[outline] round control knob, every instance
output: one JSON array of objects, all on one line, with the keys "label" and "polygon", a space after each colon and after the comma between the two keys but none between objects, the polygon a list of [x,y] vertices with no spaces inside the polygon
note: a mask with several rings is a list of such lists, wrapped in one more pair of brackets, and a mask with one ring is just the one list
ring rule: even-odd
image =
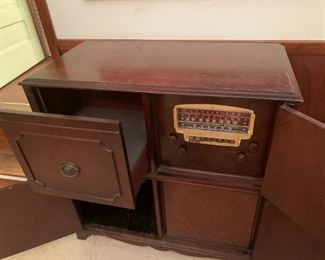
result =
[{"label": "round control knob", "polygon": [[185,156],[187,152],[187,150],[186,146],[182,145],[181,145],[178,150],[178,155],[181,156]]},{"label": "round control knob", "polygon": [[239,153],[237,156],[237,162],[241,163],[245,162],[246,158],[246,155],[243,153]]},{"label": "round control knob", "polygon": [[172,145],[175,145],[177,141],[177,135],[173,133],[169,135],[168,138],[168,143]]},{"label": "round control knob", "polygon": [[256,153],[259,149],[259,144],[256,142],[250,142],[248,145],[248,151],[251,153]]}]

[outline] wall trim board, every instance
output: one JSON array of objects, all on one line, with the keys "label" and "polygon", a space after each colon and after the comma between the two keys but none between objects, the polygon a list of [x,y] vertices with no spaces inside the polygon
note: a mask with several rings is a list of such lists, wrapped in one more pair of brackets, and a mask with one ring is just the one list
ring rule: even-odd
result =
[{"label": "wall trim board", "polygon": [[[223,40],[171,40],[174,41],[182,41],[201,42],[199,41],[206,42],[228,42],[243,43],[248,42],[257,43],[278,43],[284,45],[289,55],[325,55],[325,41],[296,41],[292,40],[288,41],[282,40],[277,41],[275,40],[270,40],[266,41],[262,40],[251,40],[253,41],[245,40],[240,40],[236,41],[232,40],[227,41]],[[61,54],[65,53],[82,42],[87,39],[59,39],[55,42]],[[112,41],[117,40],[134,41],[137,39],[106,39]],[[149,41],[157,41],[155,40],[146,40]],[[96,40],[94,39],[88,39],[91,40]],[[164,39],[160,41],[165,41]],[[104,39],[99,39],[102,40]],[[168,41],[170,40],[165,40]]]},{"label": "wall trim board", "polygon": [[34,0],[39,16],[44,32],[51,55],[53,59],[57,58],[60,56],[60,52],[58,47],[57,44],[57,39],[52,20],[49,11],[47,3],[45,0]]}]

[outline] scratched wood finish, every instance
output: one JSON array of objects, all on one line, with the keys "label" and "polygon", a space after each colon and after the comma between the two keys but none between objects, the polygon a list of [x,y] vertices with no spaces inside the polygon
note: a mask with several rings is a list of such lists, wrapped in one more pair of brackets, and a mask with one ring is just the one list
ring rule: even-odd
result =
[{"label": "scratched wood finish", "polygon": [[223,96],[300,101],[301,99],[300,92],[288,59],[284,47],[278,44],[230,43],[205,43],[165,41],[85,41],[34,75],[23,81],[22,85],[65,88],[95,89],[161,94],[175,94],[213,96]]},{"label": "scratched wood finish", "polygon": [[[299,110],[321,121],[325,121],[325,98],[324,100],[325,92],[325,41],[266,41],[268,43],[279,43],[285,46],[287,52],[295,75],[302,93],[305,102],[299,104]],[[86,40],[83,39],[73,40],[67,39],[58,39],[57,43],[61,54],[63,54]],[[248,42],[253,43],[265,41],[207,41],[216,43],[225,42]],[[205,41],[193,41],[204,43]]]}]

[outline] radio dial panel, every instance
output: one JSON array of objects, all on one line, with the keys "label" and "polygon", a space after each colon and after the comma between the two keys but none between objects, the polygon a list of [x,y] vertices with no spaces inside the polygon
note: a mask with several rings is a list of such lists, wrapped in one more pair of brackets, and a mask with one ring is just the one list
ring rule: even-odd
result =
[{"label": "radio dial panel", "polygon": [[224,146],[230,146],[239,147],[241,140],[250,139],[253,133],[255,119],[255,115],[253,110],[238,107],[212,104],[180,104],[175,106],[173,111],[174,119],[174,127],[177,133],[180,133],[184,135],[184,140],[188,142]]}]

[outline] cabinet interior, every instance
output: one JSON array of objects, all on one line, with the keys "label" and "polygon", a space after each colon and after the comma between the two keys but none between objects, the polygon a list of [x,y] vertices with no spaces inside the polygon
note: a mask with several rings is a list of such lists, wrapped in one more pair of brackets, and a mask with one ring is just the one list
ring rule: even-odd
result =
[{"label": "cabinet interior", "polygon": [[100,118],[114,120],[120,120],[122,129],[129,166],[131,173],[138,159],[145,148],[146,142],[146,133],[144,121],[144,114],[142,110],[142,99],[140,94],[132,93],[84,90],[48,88],[46,89],[38,89],[44,108],[44,112],[58,114],[69,115],[73,115],[91,118]]},{"label": "cabinet interior", "polygon": [[128,111],[133,110],[138,111],[142,111],[142,99],[141,94],[135,93],[117,92],[109,91],[89,90],[71,89],[49,88],[38,88],[36,92],[39,99],[40,107],[41,112],[68,115],[74,114],[78,111],[84,107],[97,107],[111,109],[118,109]]},{"label": "cabinet interior", "polygon": [[133,210],[98,204],[80,201],[75,201],[75,205],[76,207],[82,222],[85,228],[97,228],[109,230],[122,230],[126,232],[133,232],[148,236],[156,236],[157,234],[155,215],[151,181],[145,181],[143,184],[136,198],[136,209]]},{"label": "cabinet interior", "polygon": [[[107,119],[120,120],[131,174],[132,174],[132,168],[136,166],[136,162],[145,148],[146,144],[146,133],[144,121],[144,114],[142,108],[142,99],[141,94],[116,92],[63,89],[47,88],[49,89],[38,89],[44,105],[43,111],[47,113],[70,115],[75,115],[79,117],[102,118]],[[85,227],[98,227],[111,230],[114,229],[121,229],[127,231],[131,231],[151,236],[155,236],[157,233],[152,189],[152,185],[150,181],[145,181],[142,185],[136,197],[136,206],[134,210],[82,201],[74,201],[79,215]]]}]

